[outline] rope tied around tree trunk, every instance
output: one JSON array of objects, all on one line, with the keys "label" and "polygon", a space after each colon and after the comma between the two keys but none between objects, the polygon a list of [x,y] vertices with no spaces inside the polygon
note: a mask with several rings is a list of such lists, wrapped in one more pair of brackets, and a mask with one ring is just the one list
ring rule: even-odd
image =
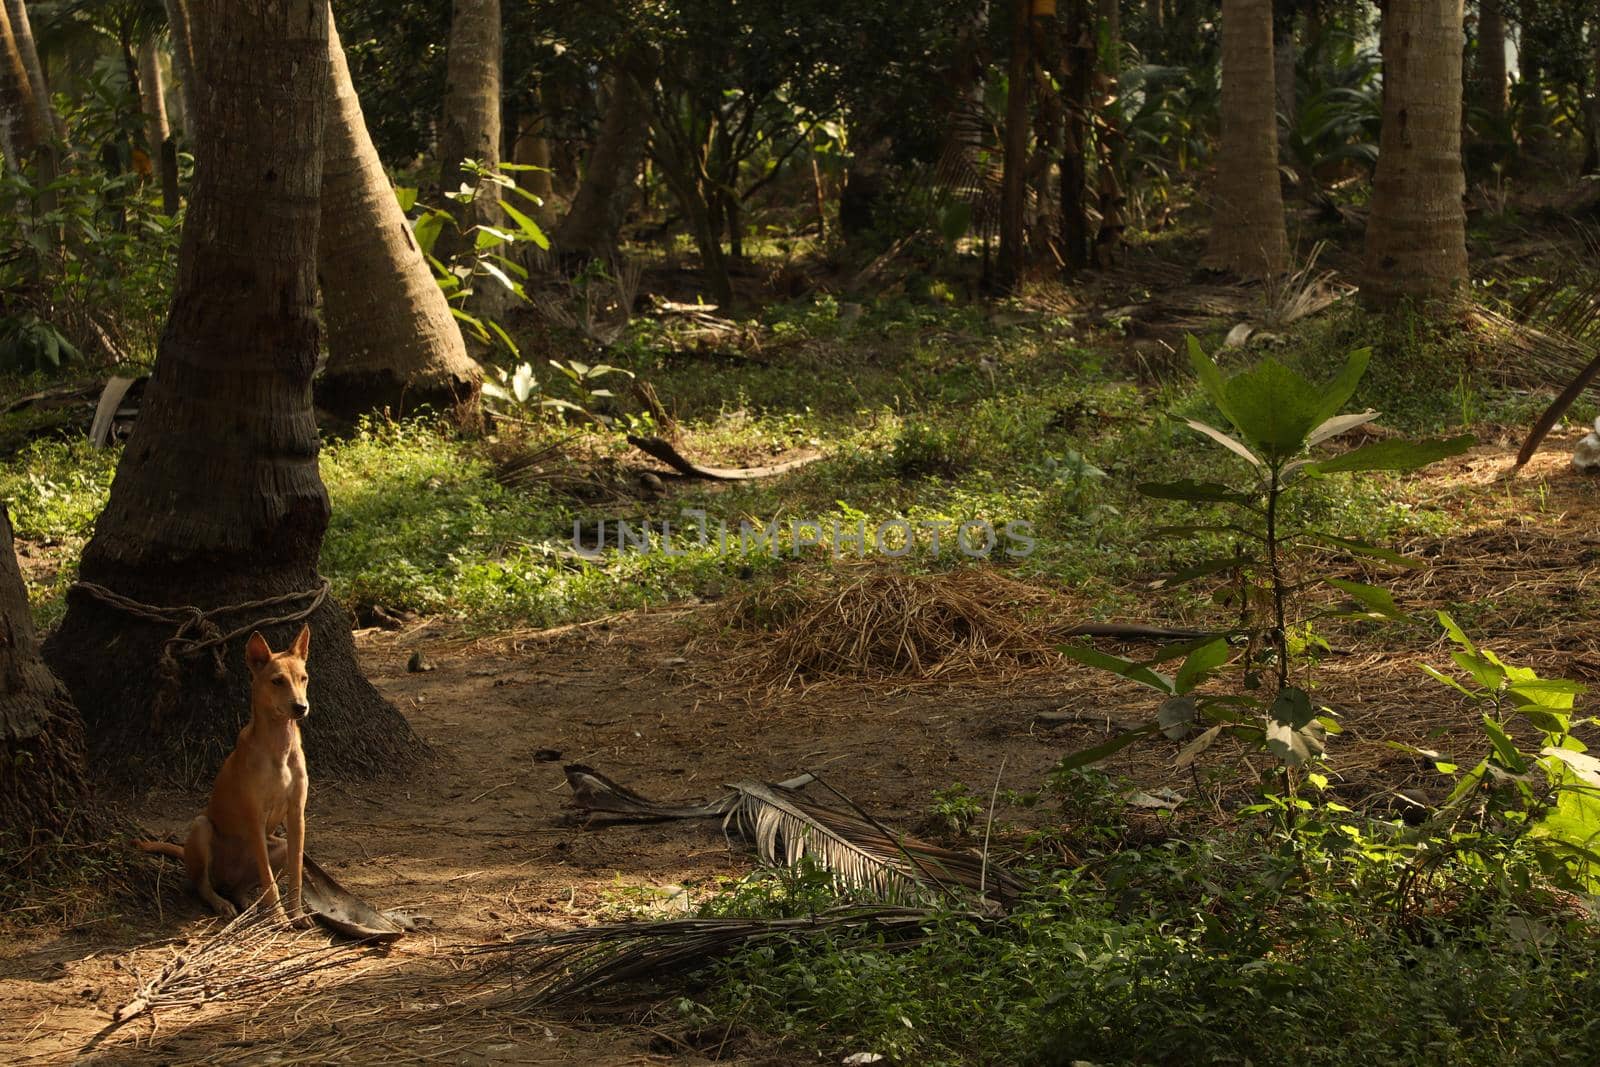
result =
[{"label": "rope tied around tree trunk", "polygon": [[[157,661],[158,688],[151,709],[151,728],[159,729],[164,713],[171,708],[181,687],[179,656],[190,656],[206,650],[211,650],[214,675],[220,679],[226,676],[226,666],[223,658],[224,646],[235,638],[260,629],[306,619],[323,605],[330,591],[330,582],[324,577],[315,588],[203,610],[193,605],[162,606],[143,603],[92,582],[76,581],[68,592],[79,591],[127,614],[155,624],[176,627],[175,632],[162,644]],[[261,618],[225,632],[214,621],[220,617],[270,609],[308,599],[308,606],[285,614]]]}]

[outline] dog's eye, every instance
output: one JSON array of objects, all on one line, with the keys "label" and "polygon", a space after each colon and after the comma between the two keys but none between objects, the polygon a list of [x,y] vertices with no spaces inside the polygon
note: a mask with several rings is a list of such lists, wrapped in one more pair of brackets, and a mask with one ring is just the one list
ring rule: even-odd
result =
[{"label": "dog's eye", "polygon": [[273,684],[281,686],[287,684],[287,678],[280,676],[273,679]]}]

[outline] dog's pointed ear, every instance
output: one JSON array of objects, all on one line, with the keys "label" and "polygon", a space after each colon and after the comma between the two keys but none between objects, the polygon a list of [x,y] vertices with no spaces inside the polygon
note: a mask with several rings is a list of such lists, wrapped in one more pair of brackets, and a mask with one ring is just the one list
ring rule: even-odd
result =
[{"label": "dog's pointed ear", "polygon": [[246,659],[248,667],[253,671],[259,670],[271,660],[273,654],[264,637],[258,631],[252,633],[246,645]]},{"label": "dog's pointed ear", "polygon": [[295,639],[291,650],[297,658],[304,660],[308,656],[311,633],[309,624],[305,624]]}]

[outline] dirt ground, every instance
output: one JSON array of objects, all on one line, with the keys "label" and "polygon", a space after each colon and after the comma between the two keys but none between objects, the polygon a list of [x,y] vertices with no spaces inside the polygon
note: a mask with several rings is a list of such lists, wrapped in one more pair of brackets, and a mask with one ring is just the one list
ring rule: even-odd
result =
[{"label": "dirt ground", "polygon": [[[448,1063],[480,1064],[815,1063],[744,1032],[686,1035],[668,1012],[631,1022],[522,1011],[464,949],[530,929],[566,927],[608,919],[645,904],[667,913],[754,865],[712,825],[581,827],[565,817],[564,762],[583,762],[652,798],[700,798],[735,778],[776,780],[815,770],[892,826],[924,831],[931,792],[961,780],[983,795],[994,785],[1033,790],[1058,758],[1106,737],[1102,718],[1140,720],[1154,700],[1080,667],[1034,672],[1010,679],[902,687],[835,685],[774,697],[728,678],[716,655],[699,642],[709,607],[660,609],[560,631],[471,642],[444,640],[435,627],[360,637],[365,667],[436,753],[426,769],[391,782],[315,782],[310,799],[308,852],[374,905],[428,915],[431,925],[386,949],[348,949],[335,966],[262,996],[159,1009],[108,1032],[111,1015],[149,975],[217,929],[171,865],[158,909],[132,905],[70,927],[35,928],[0,949],[0,1063]],[[1589,580],[1600,568],[1595,516],[1600,483],[1569,473],[1558,440],[1520,478],[1547,482],[1540,507],[1494,488],[1509,466],[1509,449],[1494,444],[1432,472],[1437,506],[1482,508],[1477,527],[1437,548],[1438,566],[1398,581],[1395,595],[1409,608],[1446,600],[1489,605],[1499,631],[1481,634],[1486,644],[1552,671],[1600,680],[1600,636],[1593,637]],[[1425,764],[1384,744],[1395,739],[1442,749],[1470,744],[1476,716],[1416,670],[1417,662],[1448,663],[1443,647],[1393,650],[1350,637],[1327,663],[1319,696],[1340,712],[1347,732],[1334,742],[1332,768],[1341,797],[1367,805],[1398,788],[1438,781]],[[1233,805],[1220,769],[1238,766],[1237,754],[1219,746],[1200,761],[1218,776],[1171,769],[1176,742],[1132,748],[1110,767],[1148,789],[1168,785],[1217,820]],[[176,833],[202,799],[160,791],[122,800],[148,827]],[[1086,720],[1045,727],[1035,716],[1067,708]],[[406,661],[421,647],[436,669],[410,674]]]}]

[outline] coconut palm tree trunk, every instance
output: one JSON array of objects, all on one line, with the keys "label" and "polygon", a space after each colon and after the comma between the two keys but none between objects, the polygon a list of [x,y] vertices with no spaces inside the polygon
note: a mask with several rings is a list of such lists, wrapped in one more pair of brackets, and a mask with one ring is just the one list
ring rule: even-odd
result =
[{"label": "coconut palm tree trunk", "polygon": [[146,138],[149,154],[159,178],[163,194],[163,211],[169,215],[175,215],[178,206],[177,176],[174,172],[176,162],[175,153],[171,159],[166,146],[171,136],[165,100],[166,95],[157,42],[152,38],[144,41],[139,48],[140,91],[141,103],[146,121]]},{"label": "coconut palm tree trunk", "polygon": [[1274,67],[1272,0],[1222,0],[1222,129],[1208,261],[1211,265],[1249,278],[1281,273],[1288,265],[1288,247],[1279,177]]},{"label": "coconut palm tree trunk", "polygon": [[18,51],[28,76],[38,118],[39,130],[43,133],[52,133],[59,139],[64,140],[66,136],[65,124],[52,105],[48,84],[32,30],[25,0],[3,0]]},{"label": "coconut palm tree trunk", "polygon": [[1031,80],[1028,73],[1031,65],[1031,0],[1011,0],[1011,31],[1007,83],[1000,227],[1000,243],[996,281],[1001,290],[1012,291],[1020,284],[1024,259],[1024,219]]},{"label": "coconut palm tree trunk", "polygon": [[42,136],[37,105],[28,73],[21,54],[6,5],[0,5],[0,151],[4,152],[7,164],[14,167],[31,158],[41,142]]},{"label": "coconut palm tree trunk", "polygon": [[192,136],[191,128],[198,114],[198,98],[197,65],[195,61],[192,34],[186,0],[164,0],[171,38],[173,62],[178,82],[178,99],[181,103],[181,124],[186,135]]},{"label": "coconut palm tree trunk", "polygon": [[502,40],[500,0],[455,0],[447,53],[446,93],[438,149],[443,192],[454,192],[464,184],[476,187],[476,194],[471,203],[452,202],[451,209],[457,220],[457,232],[441,234],[435,254],[445,260],[464,247],[465,233],[474,225],[499,223],[499,186],[474,181],[463,168],[463,161],[470,158],[492,169],[500,161]]},{"label": "coconut palm tree trunk", "polygon": [[1463,199],[1464,183],[1460,145],[1462,86],[1463,0],[1389,0],[1384,9],[1381,42],[1383,65],[1383,123],[1366,237],[1361,297],[1369,306],[1390,307],[1405,299],[1428,300],[1448,295],[1467,278]]},{"label": "coconut palm tree trunk", "polygon": [[474,422],[482,370],[468,355],[460,329],[410,229],[369,135],[340,40],[329,14],[329,110],[323,136],[321,215],[317,260],[327,334],[328,363],[315,388],[318,405],[344,418],[386,409],[398,415],[426,406],[455,413],[461,421]]},{"label": "coconut palm tree trunk", "polygon": [[[196,175],[184,227],[173,303],[141,412],[88,545],[64,620],[46,644],[46,658],[84,711],[93,766],[112,778],[143,781],[166,776],[197,786],[214,774],[248,712],[243,639],[255,627],[282,648],[305,618],[313,630],[309,719],[304,742],[313,774],[379,772],[403,768],[421,748],[402,717],[364,679],[356,662],[349,616],[332,597],[321,597],[317,562],[330,507],[317,467],[318,436],[310,393],[319,348],[315,303],[322,155],[305,147],[320,144],[328,108],[329,55],[326,0],[197,0],[189,10],[204,92],[196,128]],[[186,604],[217,614],[204,621],[149,610]],[[174,638],[222,639],[241,626],[245,633],[197,650]]]},{"label": "coconut palm tree trunk", "polygon": [[36,866],[40,847],[72,836],[83,826],[85,807],[83,724],[68,693],[39,657],[37,637],[13,544],[12,529],[5,508],[0,505],[0,764],[5,770],[0,775],[0,883],[12,883]]}]

